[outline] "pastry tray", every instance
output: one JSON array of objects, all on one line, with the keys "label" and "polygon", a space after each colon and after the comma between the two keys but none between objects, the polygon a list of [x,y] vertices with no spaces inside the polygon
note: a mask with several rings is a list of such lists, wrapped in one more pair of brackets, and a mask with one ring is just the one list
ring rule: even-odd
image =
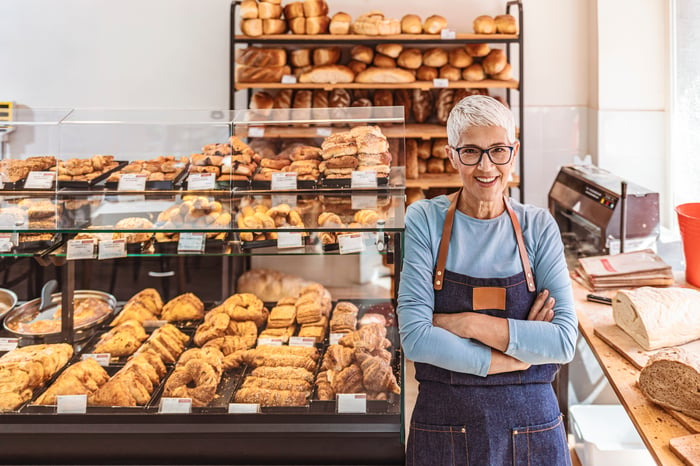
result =
[{"label": "pastry tray", "polygon": [[[244,250],[256,249],[269,247],[276,248],[277,246],[277,239],[269,239],[271,240],[245,241],[240,241],[240,248]],[[308,235],[302,237],[302,245],[298,247],[301,248],[307,246],[312,245],[314,240],[312,236]],[[298,231],[292,230],[293,233]],[[288,248],[291,249],[298,249],[296,248]]]},{"label": "pastry tray", "polygon": [[[318,188],[318,180],[297,180],[297,185],[296,189],[301,190],[312,190]],[[252,190],[271,190],[271,181],[263,180],[258,180],[252,179]]]},{"label": "pastry tray", "polygon": [[[206,239],[204,253],[225,253],[229,243],[229,233],[224,233],[224,237],[221,239]],[[178,240],[162,241],[156,240],[154,245],[155,253],[160,254],[178,254]]]},{"label": "pastry tray", "polygon": [[91,180],[87,181],[58,180],[58,188],[62,189],[85,190],[93,188],[100,183],[108,178],[113,173],[119,170],[128,164],[128,161],[116,161],[117,165],[111,169],[104,172]]},{"label": "pastry tray", "polygon": [[[44,253],[48,249],[54,248],[56,246],[61,242],[62,237],[62,233],[53,233],[51,239],[45,240],[19,241],[17,245],[13,250],[18,253]],[[21,237],[23,232],[18,235]],[[25,233],[31,234],[29,231]]]},{"label": "pastry tray", "polygon": [[[336,189],[343,188],[351,188],[351,182],[352,178],[326,178],[322,176],[322,177],[319,183],[320,188]],[[388,185],[388,177],[383,177],[377,176],[377,187],[384,187]]]},{"label": "pastry tray", "polygon": [[[173,179],[169,180],[146,181],[145,188],[147,190],[172,190],[179,189],[183,180],[185,179],[188,173],[188,166],[184,166],[180,171]],[[114,181],[110,182],[105,182],[105,186],[108,190],[117,191],[119,183]],[[129,191],[124,191],[125,195]]]}]

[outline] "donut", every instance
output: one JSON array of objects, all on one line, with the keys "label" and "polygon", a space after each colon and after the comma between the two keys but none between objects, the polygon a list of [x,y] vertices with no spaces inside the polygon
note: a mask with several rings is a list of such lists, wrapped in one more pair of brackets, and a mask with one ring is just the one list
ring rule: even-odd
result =
[{"label": "donut", "polygon": [[[183,365],[176,367],[174,371],[166,383],[164,390],[164,396],[169,397],[188,398],[192,399],[192,405],[196,407],[203,407],[208,405],[214,398],[220,377],[212,366],[202,359],[190,359]],[[221,359],[223,362],[223,355]]]}]

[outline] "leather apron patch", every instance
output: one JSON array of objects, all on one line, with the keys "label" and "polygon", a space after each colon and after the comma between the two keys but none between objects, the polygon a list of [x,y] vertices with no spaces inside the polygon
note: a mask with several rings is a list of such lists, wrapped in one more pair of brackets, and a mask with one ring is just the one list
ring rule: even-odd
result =
[{"label": "leather apron patch", "polygon": [[506,310],[506,289],[499,287],[475,287],[473,290],[473,310]]}]

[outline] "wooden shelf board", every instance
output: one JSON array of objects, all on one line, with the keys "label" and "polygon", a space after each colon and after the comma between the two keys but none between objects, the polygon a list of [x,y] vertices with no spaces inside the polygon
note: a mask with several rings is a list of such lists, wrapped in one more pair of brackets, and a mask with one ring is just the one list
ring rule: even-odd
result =
[{"label": "wooden shelf board", "polygon": [[[309,127],[279,126],[269,125],[264,128],[264,137],[269,138],[314,138],[327,136],[329,130],[332,134],[348,130],[348,125],[338,126],[327,126],[321,125],[314,127]],[[406,124],[405,127],[398,125],[382,127],[383,133],[389,138],[398,137],[428,139],[447,137],[445,126],[437,124]],[[244,126],[236,126],[235,133],[238,137],[248,137],[248,127]]]},{"label": "wooden shelf board", "polygon": [[517,41],[520,37],[516,34],[485,34],[459,33],[455,35],[455,39],[442,39],[440,34],[411,34],[381,35],[375,36],[355,34],[338,35],[324,34],[315,35],[301,34],[293,34],[281,34],[258,36],[250,36],[239,34],[234,35],[234,40],[244,42],[287,42],[296,43],[306,41],[311,41],[315,42],[326,41],[330,42],[339,41],[396,41],[439,42],[447,44],[454,42],[465,41],[486,42]]},{"label": "wooden shelf board", "polygon": [[[435,88],[432,81],[418,81],[410,83],[304,83],[284,84],[280,82],[268,83],[245,83],[237,82],[235,85],[235,90],[253,89],[321,89],[330,90],[341,87],[347,89],[420,89],[427,90]],[[466,88],[499,88],[516,89],[520,86],[517,80],[487,80],[478,81],[451,81],[447,87],[457,89]]]},{"label": "wooden shelf board", "polygon": [[[432,188],[457,188],[463,185],[458,173],[442,174],[431,174],[427,173],[422,175],[417,179],[406,179],[406,188],[419,188],[424,190]],[[519,176],[513,173],[513,179],[508,184],[508,188],[517,188],[519,185]]]}]

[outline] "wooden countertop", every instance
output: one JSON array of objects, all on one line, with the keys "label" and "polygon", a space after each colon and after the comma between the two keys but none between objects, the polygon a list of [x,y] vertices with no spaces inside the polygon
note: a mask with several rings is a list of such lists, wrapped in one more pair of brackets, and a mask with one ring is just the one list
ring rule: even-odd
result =
[{"label": "wooden countertop", "polygon": [[651,454],[659,465],[683,465],[682,460],[671,451],[669,444],[670,439],[695,433],[690,427],[680,422],[666,410],[653,403],[644,396],[637,385],[639,370],[594,333],[595,326],[614,324],[611,306],[589,302],[586,298],[587,291],[575,281],[573,285],[580,331],[591,348],[613,389],[617,395]]}]

